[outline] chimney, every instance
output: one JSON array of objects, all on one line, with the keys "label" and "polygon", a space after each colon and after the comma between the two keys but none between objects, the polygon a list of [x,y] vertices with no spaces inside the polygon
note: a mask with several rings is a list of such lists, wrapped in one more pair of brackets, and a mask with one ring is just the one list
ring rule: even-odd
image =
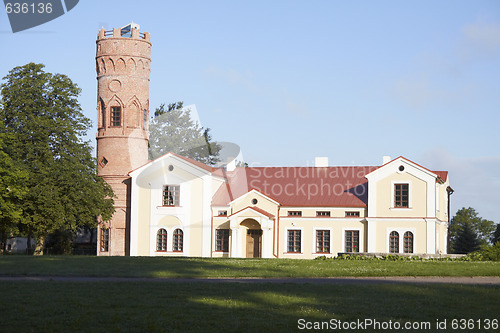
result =
[{"label": "chimney", "polygon": [[389,156],[383,156],[383,161],[382,165],[384,165],[390,162],[391,161],[391,157]]},{"label": "chimney", "polygon": [[328,167],[328,157],[315,157],[315,167]]}]

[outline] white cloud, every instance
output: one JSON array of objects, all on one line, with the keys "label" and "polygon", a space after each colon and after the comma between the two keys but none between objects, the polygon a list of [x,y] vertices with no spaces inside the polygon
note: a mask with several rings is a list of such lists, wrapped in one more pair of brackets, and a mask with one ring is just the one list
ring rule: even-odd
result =
[{"label": "white cloud", "polygon": [[475,88],[471,85],[463,85],[452,89],[446,86],[440,86],[427,76],[422,74],[415,74],[401,78],[394,83],[393,90],[393,95],[401,102],[412,109],[419,110],[425,110],[429,108],[437,106],[444,107],[452,107],[457,108],[464,105],[465,101],[475,96]]},{"label": "white cloud", "polygon": [[423,155],[420,161],[423,165],[432,170],[440,170],[449,171],[450,185],[455,191],[451,198],[452,206],[452,216],[462,207],[474,207],[481,217],[500,223],[500,177],[499,173],[500,169],[500,156],[488,156],[472,158],[465,158],[456,156],[442,148],[429,151]]},{"label": "white cloud", "polygon": [[249,70],[244,73],[233,69],[225,69],[214,66],[210,66],[209,68],[205,70],[205,74],[213,78],[221,79],[225,81],[231,85],[238,85],[243,87],[255,93],[258,93],[262,90],[254,83],[252,74]]},{"label": "white cloud", "polygon": [[500,24],[494,23],[488,23],[480,19],[473,23],[465,25],[462,29],[462,40],[459,51],[462,59],[467,61],[476,60],[482,60],[485,58],[493,58],[500,54]]}]

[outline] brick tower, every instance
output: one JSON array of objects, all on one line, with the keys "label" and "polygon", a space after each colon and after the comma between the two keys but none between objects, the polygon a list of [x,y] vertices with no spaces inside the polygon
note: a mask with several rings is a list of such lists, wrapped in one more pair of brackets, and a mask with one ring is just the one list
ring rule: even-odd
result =
[{"label": "brick tower", "polygon": [[149,83],[151,46],[149,32],[140,33],[138,25],[132,23],[127,26],[107,31],[103,28],[99,31],[97,40],[96,65],[98,87],[97,100],[98,123],[97,140],[97,151],[98,173],[113,189],[116,196],[115,201],[115,212],[110,222],[99,225],[97,255],[129,255],[130,209],[130,186],[128,173],[148,161],[148,126],[147,122],[149,115]]}]

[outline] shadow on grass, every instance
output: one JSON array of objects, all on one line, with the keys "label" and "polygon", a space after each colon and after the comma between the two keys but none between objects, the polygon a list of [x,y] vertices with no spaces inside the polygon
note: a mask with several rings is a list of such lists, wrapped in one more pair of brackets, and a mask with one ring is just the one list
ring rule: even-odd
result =
[{"label": "shadow on grass", "polygon": [[[250,284],[142,283],[110,283],[26,282],[10,282],[0,284],[0,292],[5,300],[15,300],[15,302],[1,302],[3,332],[36,331],[62,332],[67,331],[169,332],[174,331],[219,332],[223,331],[256,332],[264,331],[283,332],[298,331],[299,318],[309,322],[353,321],[371,319],[379,321],[428,322],[432,325],[430,331],[434,331],[436,320],[451,320],[455,318],[492,319],[498,315],[500,287],[451,285],[339,285]],[[51,298],[51,307],[42,306]]]}]

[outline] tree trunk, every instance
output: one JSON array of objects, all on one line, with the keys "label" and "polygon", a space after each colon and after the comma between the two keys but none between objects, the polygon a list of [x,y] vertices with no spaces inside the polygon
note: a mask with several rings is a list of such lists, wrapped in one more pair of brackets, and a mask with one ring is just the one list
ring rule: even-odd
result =
[{"label": "tree trunk", "polygon": [[38,236],[36,239],[36,245],[34,253],[34,255],[42,255],[45,253],[43,253],[45,242],[46,237],[44,236]]}]

